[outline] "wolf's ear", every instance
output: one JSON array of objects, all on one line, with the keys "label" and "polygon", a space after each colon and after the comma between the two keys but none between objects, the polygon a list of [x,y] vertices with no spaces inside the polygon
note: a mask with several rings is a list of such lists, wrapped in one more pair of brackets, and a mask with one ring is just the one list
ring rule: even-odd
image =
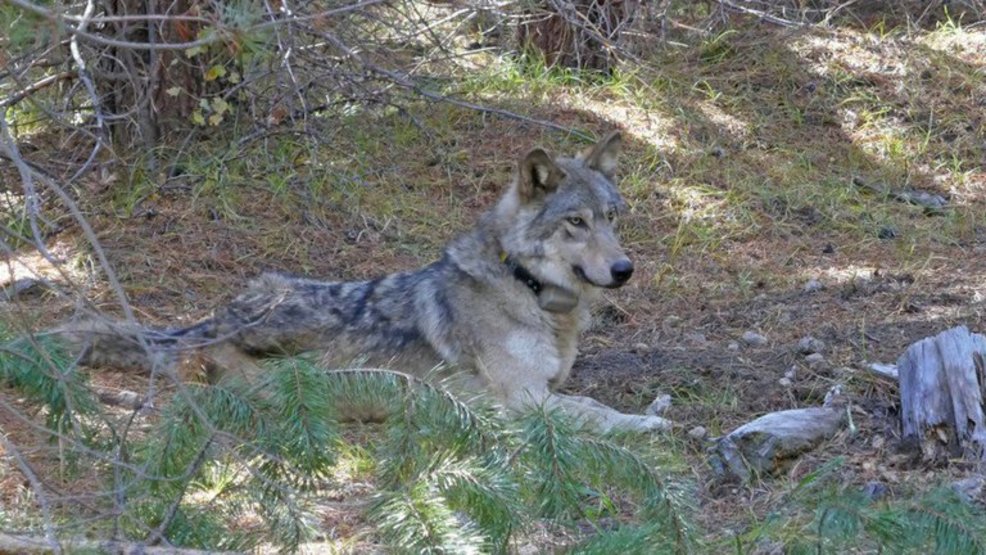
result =
[{"label": "wolf's ear", "polygon": [[587,151],[583,156],[588,167],[601,173],[612,181],[616,173],[619,153],[621,148],[621,137],[619,131],[612,131]]},{"label": "wolf's ear", "polygon": [[559,168],[548,154],[543,149],[535,148],[528,153],[520,163],[518,190],[521,200],[525,202],[542,198],[556,189],[565,176],[564,172]]}]

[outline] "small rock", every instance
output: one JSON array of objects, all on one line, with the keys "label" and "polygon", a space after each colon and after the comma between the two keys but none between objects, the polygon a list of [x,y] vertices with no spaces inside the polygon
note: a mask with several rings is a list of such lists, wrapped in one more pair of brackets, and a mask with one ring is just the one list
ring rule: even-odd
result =
[{"label": "small rock", "polygon": [[656,416],[659,416],[665,412],[672,404],[672,397],[668,394],[660,394],[655,399],[645,410],[645,414]]},{"label": "small rock", "polygon": [[864,495],[871,500],[878,501],[887,495],[888,491],[888,487],[883,483],[879,481],[874,480],[866,483],[862,489]]},{"label": "small rock", "polygon": [[817,366],[825,362],[825,359],[823,355],[819,353],[813,353],[805,356],[805,361],[811,366]]},{"label": "small rock", "polygon": [[727,346],[727,349],[731,351],[738,351],[740,347],[739,343],[735,341],[730,341]]},{"label": "small rock", "polygon": [[646,343],[641,342],[634,344],[633,349],[636,353],[640,354],[649,352],[650,348]]},{"label": "small rock", "polygon": [[793,383],[792,379],[785,377],[783,377],[778,380],[778,384],[784,387],[790,387]]},{"label": "small rock", "polygon": [[899,380],[899,374],[898,367],[894,364],[876,363],[872,363],[866,366],[866,369],[882,377],[891,379],[895,381]]},{"label": "small rock", "polygon": [[808,355],[816,353],[822,353],[826,346],[824,342],[811,336],[805,336],[798,342],[798,352],[805,355]]},{"label": "small rock", "polygon": [[785,373],[783,377],[789,380],[793,381],[796,377],[796,367],[792,366],[792,367],[788,369]]},{"label": "small rock", "polygon": [[824,287],[822,283],[818,280],[812,277],[805,285],[803,290],[807,293],[813,293],[822,290]]},{"label": "small rock", "polygon": [[846,408],[847,400],[843,392],[843,387],[841,384],[833,385],[826,394],[823,401],[823,407],[837,409]]},{"label": "small rock", "polygon": [[898,236],[898,231],[896,227],[890,226],[884,226],[879,229],[877,234],[879,239],[886,240],[893,239]]},{"label": "small rock", "polygon": [[762,346],[768,344],[768,339],[764,336],[755,332],[751,331],[747,331],[743,333],[741,338],[746,344],[753,346]]},{"label": "small rock", "polygon": [[979,499],[983,492],[984,486],[986,486],[986,476],[979,474],[975,474],[963,479],[951,483],[951,486],[956,493],[968,502],[972,502]]},{"label": "small rock", "polygon": [[694,439],[702,439],[704,438],[709,434],[706,428],[702,426],[697,426],[688,431],[688,436]]}]

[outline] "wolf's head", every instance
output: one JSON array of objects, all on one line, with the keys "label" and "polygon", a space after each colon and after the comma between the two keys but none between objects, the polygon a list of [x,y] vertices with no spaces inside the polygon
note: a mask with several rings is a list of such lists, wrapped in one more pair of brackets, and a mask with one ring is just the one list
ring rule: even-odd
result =
[{"label": "wolf's head", "polygon": [[553,157],[540,148],[533,149],[520,160],[515,181],[494,210],[503,252],[543,283],[576,293],[591,287],[616,288],[627,282],[633,272],[633,264],[624,252],[617,236],[615,226],[626,205],[614,183],[621,138],[618,132],[612,132],[596,144],[573,158]]}]

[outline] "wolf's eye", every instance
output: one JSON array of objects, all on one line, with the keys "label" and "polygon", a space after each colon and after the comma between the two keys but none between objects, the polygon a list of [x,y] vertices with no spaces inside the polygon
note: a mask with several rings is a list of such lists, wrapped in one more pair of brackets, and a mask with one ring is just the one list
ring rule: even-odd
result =
[{"label": "wolf's eye", "polygon": [[583,218],[576,216],[566,218],[568,223],[576,227],[580,227],[584,226],[584,222]]},{"label": "wolf's eye", "polygon": [[606,212],[606,217],[609,222],[614,222],[616,218],[616,214],[617,215],[615,210],[610,210]]}]

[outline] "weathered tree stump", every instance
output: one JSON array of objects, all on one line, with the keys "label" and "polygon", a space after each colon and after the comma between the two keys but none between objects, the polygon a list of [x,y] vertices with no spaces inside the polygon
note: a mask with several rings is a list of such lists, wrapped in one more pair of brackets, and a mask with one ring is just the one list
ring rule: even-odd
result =
[{"label": "weathered tree stump", "polygon": [[980,334],[973,334],[963,325],[922,340],[910,346],[898,360],[903,438],[905,444],[920,449],[924,459],[930,461],[943,461],[950,457],[965,457],[972,460],[986,460],[986,425],[984,421],[984,394],[986,388],[986,337]]}]

